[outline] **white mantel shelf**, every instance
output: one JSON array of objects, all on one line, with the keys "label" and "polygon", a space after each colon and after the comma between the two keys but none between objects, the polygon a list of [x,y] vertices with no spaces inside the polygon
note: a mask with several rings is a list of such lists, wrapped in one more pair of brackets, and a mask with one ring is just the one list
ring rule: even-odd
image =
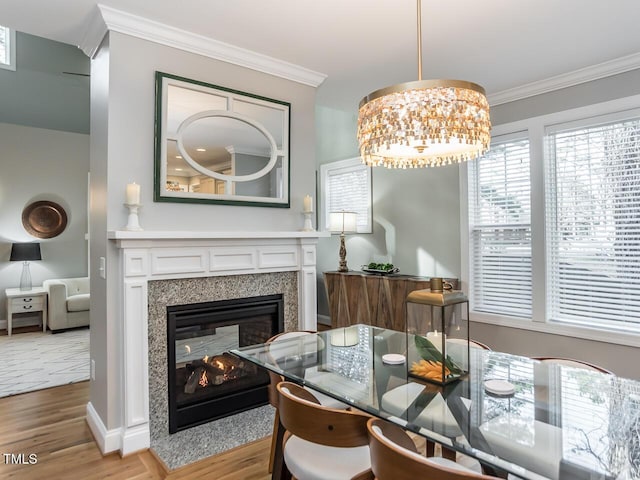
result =
[{"label": "white mantel shelf", "polygon": [[284,238],[316,238],[329,237],[331,232],[307,231],[238,231],[234,232],[226,231],[134,231],[118,230],[108,232],[108,238],[115,240],[144,240],[165,239],[169,240],[178,239],[244,239],[259,238],[266,239],[271,238],[275,239]]}]

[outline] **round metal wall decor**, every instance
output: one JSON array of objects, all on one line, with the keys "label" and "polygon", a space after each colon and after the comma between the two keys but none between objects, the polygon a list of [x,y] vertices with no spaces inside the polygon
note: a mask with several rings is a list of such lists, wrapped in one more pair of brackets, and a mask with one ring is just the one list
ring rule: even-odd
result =
[{"label": "round metal wall decor", "polygon": [[65,210],[57,203],[50,201],[36,201],[25,208],[22,213],[22,222],[25,229],[32,236],[43,239],[56,237],[63,232],[67,224],[67,216]]}]

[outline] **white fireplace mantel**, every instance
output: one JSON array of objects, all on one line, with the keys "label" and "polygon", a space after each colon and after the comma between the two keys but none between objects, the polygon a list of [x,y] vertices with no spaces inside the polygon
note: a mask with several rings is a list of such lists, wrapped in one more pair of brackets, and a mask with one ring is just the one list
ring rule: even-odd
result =
[{"label": "white fireplace mantel", "polygon": [[148,282],[158,280],[266,273],[291,271],[298,272],[298,329],[313,330],[317,328],[316,246],[318,238],[330,236],[329,232],[285,231],[232,232],[168,231],[119,231],[108,231],[108,237],[118,250],[119,268],[117,281],[122,301],[122,350],[124,358],[122,409],[124,413],[123,424],[117,433],[107,431],[93,408],[88,408],[88,420],[93,432],[97,438],[100,445],[117,445],[122,455],[148,448],[150,444],[149,425],[148,316]]},{"label": "white fireplace mantel", "polygon": [[331,232],[305,231],[132,231],[119,230],[108,232],[108,238],[115,240],[164,240],[187,239],[271,239],[294,238],[307,238],[316,239],[322,237],[328,237]]}]

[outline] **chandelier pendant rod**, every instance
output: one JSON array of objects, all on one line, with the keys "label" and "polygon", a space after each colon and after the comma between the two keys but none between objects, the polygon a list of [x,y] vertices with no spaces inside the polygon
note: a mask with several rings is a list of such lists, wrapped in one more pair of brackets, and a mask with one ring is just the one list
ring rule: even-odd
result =
[{"label": "chandelier pendant rod", "polygon": [[422,44],[421,37],[422,39],[421,18],[421,0],[417,0],[417,44],[418,66],[418,81],[422,81]]}]

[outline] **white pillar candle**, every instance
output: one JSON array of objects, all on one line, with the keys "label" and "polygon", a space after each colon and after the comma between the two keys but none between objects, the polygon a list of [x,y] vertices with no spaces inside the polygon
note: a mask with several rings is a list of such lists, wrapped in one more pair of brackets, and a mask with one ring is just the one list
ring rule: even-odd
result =
[{"label": "white pillar candle", "polygon": [[309,213],[313,212],[313,205],[312,198],[309,194],[304,197],[303,206],[303,210],[305,213]]},{"label": "white pillar candle", "polygon": [[440,333],[436,330],[432,332],[427,332],[426,338],[433,344],[440,353],[442,353],[442,346],[444,340],[446,343],[446,335],[441,332]]},{"label": "white pillar candle", "polygon": [[140,185],[135,183],[127,184],[126,189],[126,204],[131,205],[138,205],[140,202]]}]

